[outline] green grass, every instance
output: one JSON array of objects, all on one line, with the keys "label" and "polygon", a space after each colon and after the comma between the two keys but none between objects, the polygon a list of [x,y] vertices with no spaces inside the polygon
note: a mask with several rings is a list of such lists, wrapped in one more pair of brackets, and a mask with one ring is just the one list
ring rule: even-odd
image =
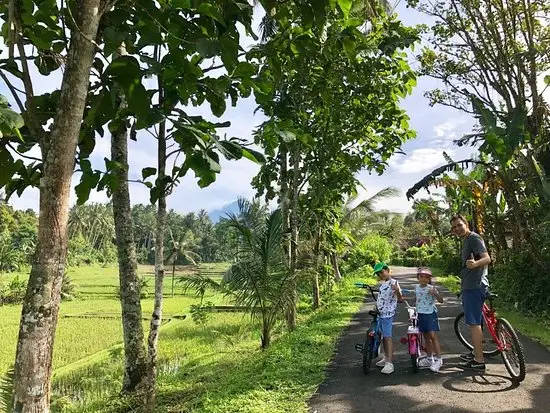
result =
[{"label": "green grass", "polygon": [[[332,355],[336,338],[361,304],[364,291],[353,287],[353,279],[348,279],[323,298],[327,301],[321,310],[313,312],[307,303],[301,301],[298,328],[291,334],[284,332],[283,326],[278,326],[271,348],[260,351],[260,332],[257,324],[253,323],[248,315],[237,313],[211,313],[207,325],[197,325],[190,319],[173,319],[161,327],[159,349],[158,412],[202,412],[206,413],[229,412],[306,412],[306,402],[324,378],[326,366]],[[117,268],[84,267],[70,270],[69,275],[76,286],[77,300],[62,303],[54,351],[54,378],[52,412],[116,412],[131,411],[131,401],[119,397],[123,370],[122,331],[120,318],[100,318],[120,315],[120,304],[115,294],[118,279]],[[20,306],[0,306],[0,372],[5,372],[13,362],[20,312]],[[168,276],[165,287],[164,316],[188,314],[190,305],[197,302],[197,296],[183,295],[180,288],[175,297],[169,296],[170,280]],[[153,298],[142,299],[144,317],[152,312]],[[205,299],[217,303],[224,303],[223,297],[207,293]],[[205,270],[221,273],[227,265],[213,265]],[[152,277],[152,267],[140,267],[140,273]],[[148,329],[148,322],[144,320],[144,328]]]},{"label": "green grass", "polygon": [[[353,287],[353,280],[346,280],[332,295],[326,305],[319,312],[305,311],[299,317],[298,328],[291,334],[282,334],[281,330],[270,348],[263,351],[259,349],[260,338],[257,326],[250,323],[249,317],[241,314],[213,314],[206,326],[198,326],[188,321],[178,321],[160,331],[160,371],[158,383],[158,412],[199,412],[203,413],[248,412],[268,413],[283,412],[307,412],[306,402],[325,377],[325,368],[332,356],[336,339],[361,304],[364,291]],[[64,412],[107,412],[130,411],[126,401],[115,394],[120,387],[121,359],[112,358],[75,372],[56,382],[57,405],[72,402],[64,408]],[[85,395],[80,403],[68,394]],[[97,377],[102,378],[98,384]]]},{"label": "green grass", "polygon": [[[56,335],[53,364],[54,370],[70,364],[108,348],[122,341],[122,327],[120,318],[121,308],[116,292],[118,284],[118,267],[97,267],[70,268],[68,274],[76,287],[77,299],[61,303],[59,319]],[[14,361],[21,307],[12,306],[0,306],[0,375],[3,375]],[[193,294],[183,295],[181,286],[177,286],[177,295],[170,297],[171,280],[168,276],[165,280],[164,318],[174,315],[188,314],[190,305],[198,301]],[[153,304],[154,279],[152,275],[153,266],[139,266],[139,274],[151,274],[151,279],[146,289],[149,298],[142,300],[143,317],[149,317],[152,312]],[[223,297],[207,293],[204,299],[217,303],[223,303]],[[21,279],[29,277],[24,273],[0,274],[5,281],[19,275]],[[213,268],[222,271],[227,264],[217,265]],[[148,330],[149,325],[148,321],[143,321],[144,328]],[[98,295],[90,295],[89,291],[98,291]],[[101,318],[102,316],[116,318]]]},{"label": "green grass", "polygon": [[[539,342],[546,347],[550,349],[550,318],[533,314],[527,315],[518,311],[507,303],[496,301],[495,303],[499,317],[505,318],[521,333]],[[460,292],[460,279],[452,275],[447,276],[438,276],[437,281],[442,284],[454,293]]]}]

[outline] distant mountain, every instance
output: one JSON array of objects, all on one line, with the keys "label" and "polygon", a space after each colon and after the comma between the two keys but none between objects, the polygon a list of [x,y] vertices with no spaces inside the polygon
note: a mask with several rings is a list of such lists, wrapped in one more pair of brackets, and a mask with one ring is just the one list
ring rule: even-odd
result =
[{"label": "distant mountain", "polygon": [[224,206],[220,209],[214,210],[209,212],[208,215],[212,221],[213,223],[217,223],[220,219],[225,217],[229,213],[235,213],[235,214],[239,212],[238,204],[238,200]]}]

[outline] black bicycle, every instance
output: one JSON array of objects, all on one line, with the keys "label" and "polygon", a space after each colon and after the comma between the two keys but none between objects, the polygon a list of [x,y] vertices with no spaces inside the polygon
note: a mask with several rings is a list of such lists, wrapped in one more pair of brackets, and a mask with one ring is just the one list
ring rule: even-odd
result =
[{"label": "black bicycle", "polygon": [[[355,344],[355,350],[362,352],[363,366],[363,370],[365,374],[369,374],[372,360],[378,356],[380,344],[382,339],[381,327],[378,319],[380,314],[375,304],[375,307],[369,311],[369,315],[371,315],[372,319],[370,326],[367,331],[364,344]],[[374,301],[376,302],[376,297],[374,293],[378,293],[378,290],[365,283],[355,283],[355,286],[362,288],[369,289],[369,290]]]}]

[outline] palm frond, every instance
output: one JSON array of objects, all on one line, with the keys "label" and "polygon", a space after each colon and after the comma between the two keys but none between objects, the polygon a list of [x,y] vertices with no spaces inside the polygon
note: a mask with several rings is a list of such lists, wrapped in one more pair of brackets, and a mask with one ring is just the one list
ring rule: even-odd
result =
[{"label": "palm frond", "polygon": [[13,400],[14,378],[14,366],[12,365],[8,371],[4,375],[0,380],[0,407],[2,410],[7,412],[10,411],[13,405]]},{"label": "palm frond", "polygon": [[196,295],[202,298],[208,289],[224,293],[228,292],[223,286],[223,285],[215,281],[208,277],[199,274],[197,275],[185,276],[178,278],[178,283],[183,284],[183,289],[185,293],[190,290],[194,290]]}]

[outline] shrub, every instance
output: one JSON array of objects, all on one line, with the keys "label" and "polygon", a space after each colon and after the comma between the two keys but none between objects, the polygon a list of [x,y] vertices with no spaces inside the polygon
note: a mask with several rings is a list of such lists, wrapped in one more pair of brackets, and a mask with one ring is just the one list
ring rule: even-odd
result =
[{"label": "shrub", "polygon": [[[495,264],[490,272],[490,280],[493,290],[499,294],[500,298],[515,306],[523,311],[540,315],[547,315],[550,302],[550,220],[538,226],[533,232],[530,245],[524,247],[506,251],[499,262]],[[536,251],[532,250],[536,245]]]},{"label": "shrub", "polygon": [[20,280],[18,276],[15,276],[7,285],[3,283],[0,286],[0,305],[9,304],[21,304],[25,296],[27,283],[25,280]]},{"label": "shrub", "polygon": [[389,261],[393,250],[393,246],[388,239],[377,234],[369,234],[362,240],[348,253],[344,269],[345,273],[350,273],[366,265],[372,266],[379,261]]}]

